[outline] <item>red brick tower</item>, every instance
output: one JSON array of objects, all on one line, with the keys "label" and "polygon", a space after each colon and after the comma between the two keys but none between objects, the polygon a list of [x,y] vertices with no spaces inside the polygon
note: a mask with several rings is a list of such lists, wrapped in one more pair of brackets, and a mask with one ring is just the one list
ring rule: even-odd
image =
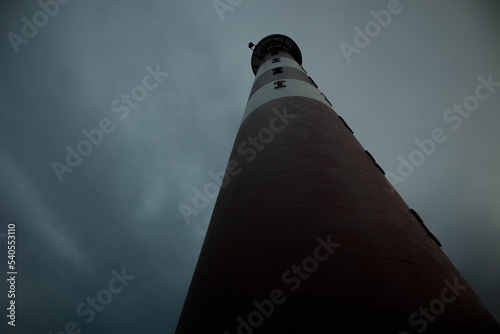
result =
[{"label": "red brick tower", "polygon": [[254,46],[251,63],[255,79],[229,161],[226,172],[177,328],[177,334],[224,333],[363,333],[375,332],[388,333],[500,333],[498,324],[441,249],[439,242],[429,231],[415,212],[409,208],[387,180],[373,158],[359,143],[303,68],[301,52],[294,41],[284,35],[269,35]]}]

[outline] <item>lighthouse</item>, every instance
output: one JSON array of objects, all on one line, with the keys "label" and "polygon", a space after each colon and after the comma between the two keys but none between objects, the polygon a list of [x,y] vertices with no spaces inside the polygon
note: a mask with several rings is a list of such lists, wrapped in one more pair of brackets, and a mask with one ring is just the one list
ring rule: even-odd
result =
[{"label": "lighthouse", "polygon": [[182,334],[215,333],[227,334],[276,333],[367,333],[375,331],[385,333],[500,333],[499,325],[466,281],[443,252],[439,240],[431,233],[415,210],[409,207],[390,184],[373,156],[362,147],[347,124],[334,110],[331,103],[302,66],[302,54],[297,44],[289,37],[274,33],[251,46],[251,68],[255,77],[225,172],[219,175],[221,187],[175,333]]}]

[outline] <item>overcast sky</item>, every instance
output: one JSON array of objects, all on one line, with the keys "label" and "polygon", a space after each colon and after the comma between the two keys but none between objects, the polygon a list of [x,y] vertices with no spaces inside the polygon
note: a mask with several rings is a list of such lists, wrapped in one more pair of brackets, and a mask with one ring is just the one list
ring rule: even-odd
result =
[{"label": "overcast sky", "polygon": [[[211,1],[112,0],[75,0],[46,8],[48,15],[36,1],[2,1],[0,5],[0,202],[1,333],[59,333],[66,328],[80,328],[82,333],[173,333],[191,279],[215,200],[186,223],[179,210],[179,204],[191,205],[195,192],[211,181],[209,173],[225,169],[253,81],[248,44],[274,33],[286,34],[297,42],[303,54],[303,66],[353,130],[356,137],[386,172],[396,175],[402,158],[420,163],[394,186],[409,206],[417,211],[442,244],[442,248],[496,318],[500,320],[500,155],[499,150],[500,94],[500,43],[499,1],[431,0],[402,0],[385,26],[371,24],[370,39],[356,38],[356,26],[364,32],[366,24],[375,19],[369,12],[387,10],[389,1],[222,0],[218,13]],[[7,326],[7,224],[16,223],[16,327]],[[415,141],[431,138],[435,128],[447,137],[429,155],[419,155]],[[453,111],[454,105],[466,102],[472,111]],[[67,163],[68,149],[83,152],[79,160],[71,153]],[[95,297],[108,304],[91,307]]]}]

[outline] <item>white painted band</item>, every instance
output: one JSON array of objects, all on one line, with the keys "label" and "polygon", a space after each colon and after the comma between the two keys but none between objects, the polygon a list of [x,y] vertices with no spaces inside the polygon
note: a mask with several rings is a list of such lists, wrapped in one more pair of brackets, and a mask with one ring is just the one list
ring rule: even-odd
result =
[{"label": "white painted band", "polygon": [[278,67],[292,67],[297,69],[303,72],[303,70],[301,66],[294,60],[286,57],[279,57],[279,54],[275,57],[280,58],[280,62],[277,62],[273,63],[271,59],[262,64],[257,72],[255,77],[255,81],[265,72],[273,68]]},{"label": "white painted band", "polygon": [[296,96],[299,97],[306,97],[317,100],[331,108],[330,104],[326,100],[319,90],[312,85],[302,80],[290,79],[284,79],[286,87],[279,88],[275,89],[274,81],[263,86],[253,94],[251,98],[248,100],[241,123],[256,109],[265,103],[279,98]]}]

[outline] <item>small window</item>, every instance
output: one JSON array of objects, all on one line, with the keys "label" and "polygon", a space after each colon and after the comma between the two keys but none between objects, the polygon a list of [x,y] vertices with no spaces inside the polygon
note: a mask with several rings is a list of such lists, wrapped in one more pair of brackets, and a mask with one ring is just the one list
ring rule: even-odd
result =
[{"label": "small window", "polygon": [[272,51],[270,54],[273,55],[279,55],[279,51],[277,50]]},{"label": "small window", "polygon": [[325,99],[328,104],[332,107],[332,104],[331,103],[326,96],[322,93],[321,94]]},{"label": "small window", "polygon": [[338,116],[339,118],[343,123],[348,130],[353,134],[353,131],[352,130],[341,116]]},{"label": "small window", "polygon": [[380,172],[381,171],[383,175],[385,175],[385,171],[378,165],[372,155],[366,150],[365,151],[365,152],[369,157],[377,168],[378,168]]},{"label": "small window", "polygon": [[273,74],[276,74],[283,73],[282,67],[278,67],[271,69],[273,70]]},{"label": "small window", "polygon": [[278,56],[277,58],[273,58],[271,62],[273,63],[280,62],[280,58]]},{"label": "small window", "polygon": [[282,80],[274,82],[274,87],[275,85],[274,89],[276,89],[286,87],[285,82],[285,80]]},{"label": "small window", "polygon": [[416,212],[416,211],[410,208],[409,210],[416,219],[421,225],[424,229],[429,237],[440,247],[442,247],[442,245],[440,242],[425,225],[420,217]]},{"label": "small window", "polygon": [[315,83],[313,79],[309,76],[308,77],[313,85],[317,88],[318,88],[317,84]]}]

